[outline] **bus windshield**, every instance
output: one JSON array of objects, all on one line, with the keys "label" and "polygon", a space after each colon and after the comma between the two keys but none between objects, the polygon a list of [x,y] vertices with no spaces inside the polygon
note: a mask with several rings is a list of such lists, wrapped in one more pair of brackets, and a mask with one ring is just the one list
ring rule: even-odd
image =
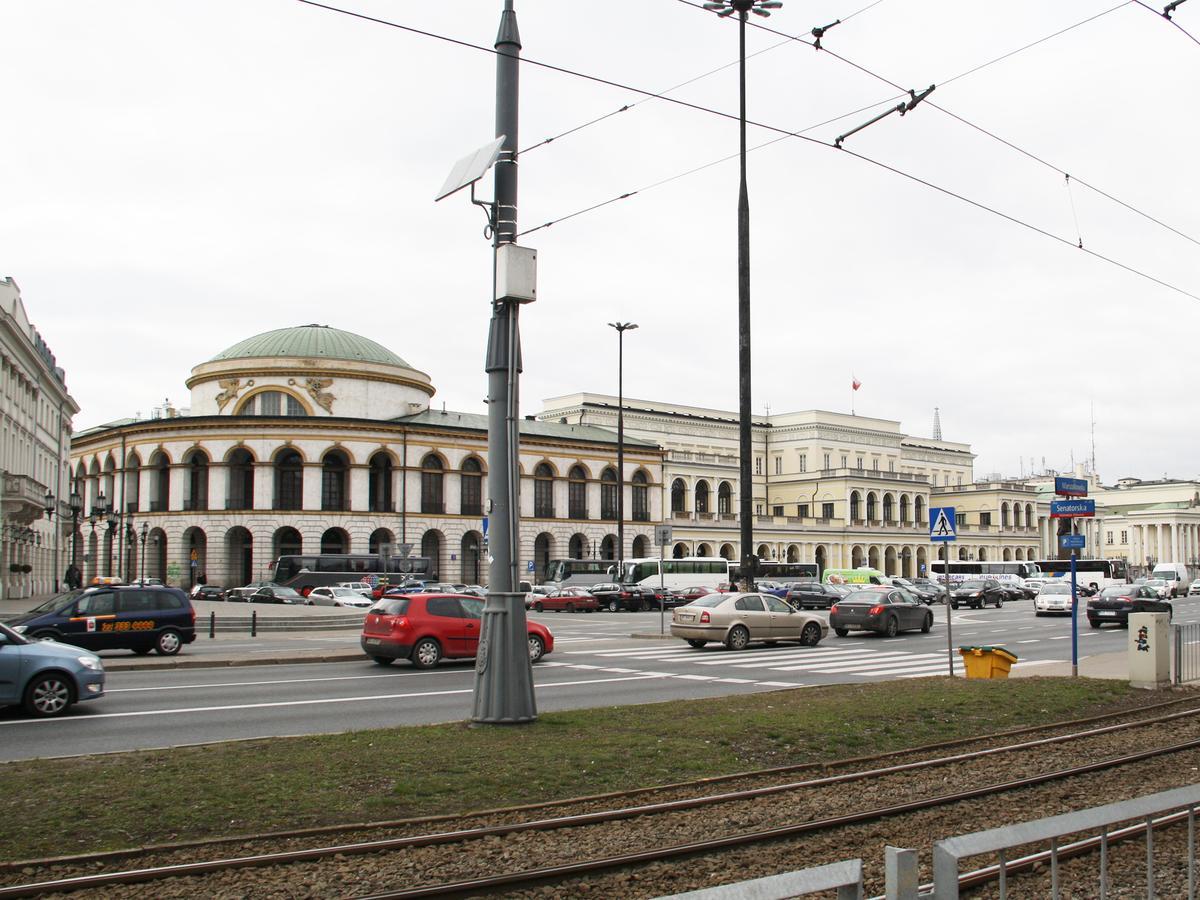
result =
[{"label": "bus windshield", "polygon": [[272,566],[272,581],[301,592],[306,588],[356,581],[365,581],[373,584],[385,580],[395,585],[411,578],[429,578],[431,571],[431,561],[424,557],[383,557],[372,554],[321,554],[317,555],[288,555],[279,557]]}]

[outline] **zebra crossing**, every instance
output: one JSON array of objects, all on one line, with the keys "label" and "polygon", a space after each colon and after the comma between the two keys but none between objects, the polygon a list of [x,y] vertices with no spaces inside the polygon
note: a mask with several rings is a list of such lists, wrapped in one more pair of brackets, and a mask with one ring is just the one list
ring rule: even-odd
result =
[{"label": "zebra crossing", "polygon": [[[880,642],[862,642],[850,641],[827,647],[758,647],[739,652],[731,652],[722,648],[699,649],[675,646],[602,649],[588,652],[568,651],[564,656],[585,655],[595,661],[608,660],[627,671],[640,671],[637,664],[658,667],[668,664],[684,666],[695,671],[753,676],[774,672],[798,675],[875,678],[911,678],[950,674],[946,651],[896,650],[880,646]],[[954,674],[963,674],[963,663],[956,653],[953,658]]]}]

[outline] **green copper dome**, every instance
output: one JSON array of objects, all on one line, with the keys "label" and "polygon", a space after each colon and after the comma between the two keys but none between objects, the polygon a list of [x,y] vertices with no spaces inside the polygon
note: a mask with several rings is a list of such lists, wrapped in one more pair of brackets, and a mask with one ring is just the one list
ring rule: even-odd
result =
[{"label": "green copper dome", "polygon": [[283,357],[323,358],[359,361],[407,368],[411,368],[405,361],[378,343],[362,336],[327,326],[312,324],[303,326],[284,328],[259,334],[239,342],[213,357],[210,361],[216,361],[247,358]]}]

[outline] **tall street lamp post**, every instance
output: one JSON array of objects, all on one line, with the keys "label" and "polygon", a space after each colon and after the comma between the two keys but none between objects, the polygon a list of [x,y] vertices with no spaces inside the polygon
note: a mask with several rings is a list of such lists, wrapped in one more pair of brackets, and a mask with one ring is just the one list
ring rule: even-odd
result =
[{"label": "tall street lamp post", "polygon": [[623,530],[624,518],[624,493],[625,475],[623,449],[623,338],[625,331],[637,329],[639,325],[629,322],[608,323],[618,332],[618,480],[617,507],[618,533],[617,568],[617,582],[621,580],[625,547]]},{"label": "tall street lamp post", "polygon": [[[52,562],[54,587],[54,591],[57,595],[60,589],[59,577],[58,573],[59,565],[59,554],[58,531],[56,531]],[[51,491],[47,490],[44,499],[44,509],[48,522],[53,526],[53,518],[54,514],[57,510],[57,499]]]},{"label": "tall street lamp post", "polygon": [[145,581],[146,561],[145,557],[146,553],[146,546],[149,528],[148,523],[143,522],[141,527],[140,538],[141,548],[140,571],[140,580],[144,585]]},{"label": "tall street lamp post", "polygon": [[73,490],[70,495],[69,502],[72,517],[71,538],[71,564],[78,569],[78,541],[77,536],[79,528],[79,518],[83,509],[83,498],[77,490]]},{"label": "tall street lamp post", "polygon": [[753,486],[751,464],[751,343],[750,310],[749,213],[746,167],[746,58],[745,39],[746,25],[750,12],[766,18],[770,15],[769,10],[782,8],[781,0],[717,0],[703,4],[705,9],[716,11],[722,18],[737,12],[739,20],[739,91],[740,183],[738,209],[739,383],[739,503],[742,586],[744,590],[752,590],[755,573],[753,554]]}]

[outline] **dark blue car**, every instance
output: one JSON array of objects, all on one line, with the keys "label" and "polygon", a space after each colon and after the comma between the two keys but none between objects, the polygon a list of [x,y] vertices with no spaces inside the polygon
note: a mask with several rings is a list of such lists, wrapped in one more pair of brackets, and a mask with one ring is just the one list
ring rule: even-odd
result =
[{"label": "dark blue car", "polygon": [[105,673],[100,658],[76,647],[52,642],[31,641],[8,627],[0,624],[0,706],[22,705],[30,715],[45,718],[63,714],[73,702],[101,697],[104,691]]},{"label": "dark blue car", "polygon": [[181,589],[162,586],[112,584],[95,586],[54,597],[30,611],[8,619],[6,623],[15,631],[35,640],[53,640],[92,650],[128,649],[140,654],[156,651],[163,655],[176,655],[184,644],[195,641],[195,612],[190,600]]}]

